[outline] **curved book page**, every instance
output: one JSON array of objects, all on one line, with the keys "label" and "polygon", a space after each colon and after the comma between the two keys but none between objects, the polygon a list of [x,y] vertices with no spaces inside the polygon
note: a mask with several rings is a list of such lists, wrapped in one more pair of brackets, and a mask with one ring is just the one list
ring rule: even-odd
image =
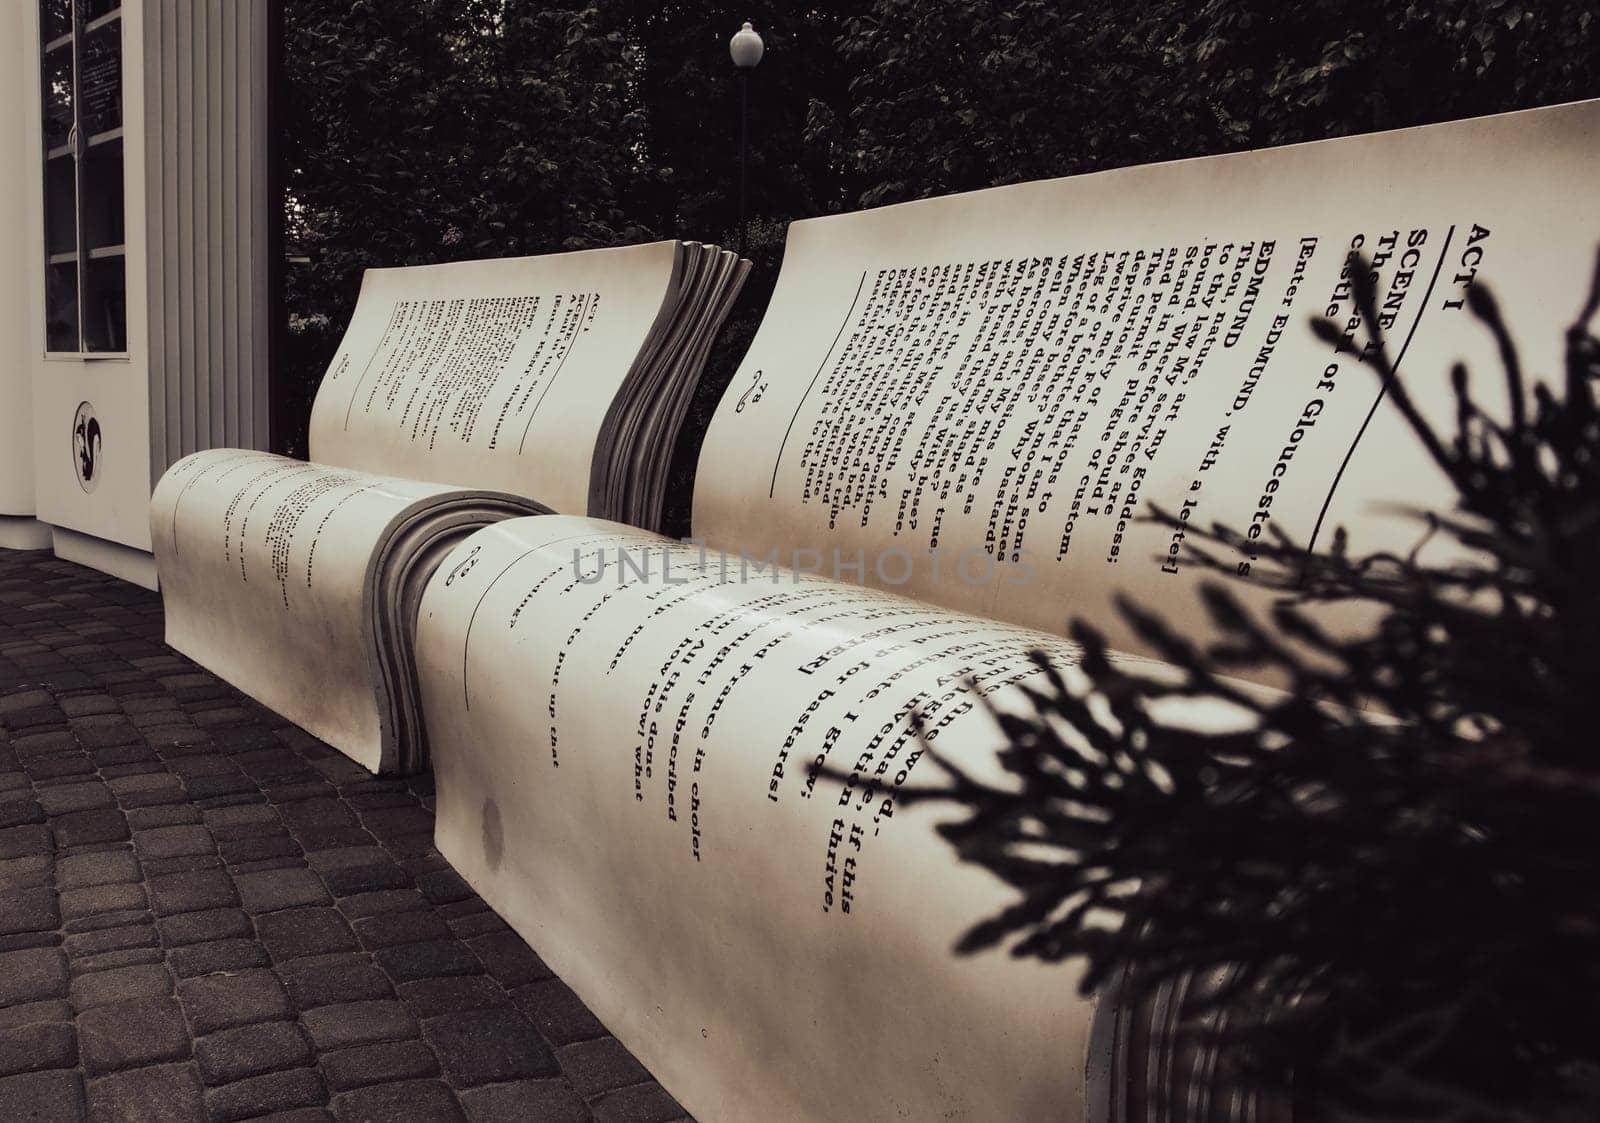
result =
[{"label": "curved book page", "polygon": [[[1070,666],[1075,648],[1058,638],[788,571],[740,575],[737,561],[599,520],[558,516],[501,522],[458,545],[425,590],[418,626],[419,678],[433,746],[440,850],[695,1116],[704,1119],[1083,1119],[1089,1069],[1112,1072],[1108,1059],[1090,1065],[1092,1003],[1076,996],[1077,969],[990,953],[958,959],[951,949],[964,930],[1009,902],[1011,891],[988,873],[961,864],[933,827],[952,812],[932,805],[895,805],[900,787],[939,778],[910,722],[920,712],[931,744],[976,773],[993,777],[1004,736],[984,705],[1021,706],[1017,686],[1039,674],[1027,653],[1038,647]],[[849,774],[848,784],[818,773],[822,765]]]},{"label": "curved book page", "polygon": [[367,270],[355,312],[317,394],[310,425],[310,460],[328,465],[538,497],[555,510],[586,512],[604,420],[620,390],[656,355],[678,314],[685,264],[699,249],[668,241],[648,245],[534,257]]},{"label": "curved book page", "polygon": [[493,520],[544,512],[542,505],[512,496],[348,471],[251,451],[213,450],[187,456],[164,475],[151,501],[152,534],[165,606],[167,643],[372,771],[413,770],[425,760],[426,744],[417,705],[411,638],[421,587],[444,552],[465,535]]},{"label": "curved book page", "polygon": [[[1193,529],[1220,523],[1251,536],[1243,550],[1217,549],[1226,568],[1252,577],[1257,542],[1284,530],[1299,544],[1326,550],[1338,526],[1349,526],[1352,550],[1411,550],[1424,527],[1394,505],[1452,506],[1453,492],[1358,355],[1368,336],[1351,296],[1346,254],[1359,248],[1377,267],[1381,326],[1406,386],[1447,434],[1455,431],[1450,365],[1465,360],[1480,400],[1500,408],[1506,397],[1494,340],[1463,304],[1470,285],[1492,288],[1531,372],[1560,379],[1564,334],[1587,295],[1600,226],[1591,191],[1600,176],[1600,101],[1437,126],[1025,184],[793,224],[774,297],[753,345],[710,426],[697,471],[694,532],[718,547],[775,558],[959,608],[1058,632],[1074,614],[1103,629],[1113,645],[1138,650],[1139,641],[1114,609],[1114,593],[1129,593],[1199,639],[1210,629],[1192,587],[1209,573],[1196,558]],[[1348,344],[1338,350],[1312,336],[1308,321],[1323,315],[1342,325]],[[1147,521],[1157,507],[1181,521],[1176,527]]]}]

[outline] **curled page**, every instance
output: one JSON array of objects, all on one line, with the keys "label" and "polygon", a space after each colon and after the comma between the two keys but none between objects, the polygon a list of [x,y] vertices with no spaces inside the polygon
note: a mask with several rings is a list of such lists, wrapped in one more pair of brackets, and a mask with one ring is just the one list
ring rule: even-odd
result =
[{"label": "curled page", "polygon": [[638,364],[648,359],[669,328],[678,304],[685,257],[682,243],[670,242],[547,256],[367,270],[355,312],[319,390],[311,417],[310,458],[318,463],[537,497],[555,510],[587,512],[591,465],[606,413]]},{"label": "curled page", "polygon": [[373,771],[413,770],[425,760],[426,744],[418,709],[410,640],[422,584],[444,551],[475,528],[510,516],[542,513],[542,505],[512,496],[344,470],[246,450],[213,450],[190,455],[166,472],[151,501],[152,534],[165,606],[167,643]]},{"label": "curled page", "polygon": [[[931,748],[992,780],[1004,735],[986,707],[1020,705],[1017,687],[1039,673],[1027,652],[1038,647],[1070,666],[1075,649],[1058,638],[784,570],[740,571],[738,560],[593,519],[557,516],[501,522],[458,544],[427,586],[418,623],[418,672],[435,760],[439,850],[699,1119],[1083,1119],[1091,1071],[1106,1076],[1116,1034],[1102,1035],[1091,1057],[1093,1003],[1076,995],[1077,969],[992,953],[957,959],[952,946],[969,927],[1009,902],[1011,891],[986,872],[961,864],[933,827],[953,813],[931,804],[895,805],[902,787],[937,782]],[[927,743],[914,733],[912,713],[924,719]]]},{"label": "curled page", "polygon": [[[1258,544],[1286,531],[1300,546],[1326,550],[1338,526],[1350,528],[1352,550],[1411,550],[1426,530],[1403,506],[1449,507],[1455,495],[1360,356],[1374,326],[1381,330],[1408,389],[1447,434],[1455,428],[1450,366],[1465,360],[1480,400],[1502,407],[1505,383],[1494,340],[1465,305],[1471,287],[1492,288],[1531,372],[1560,377],[1565,329],[1584,306],[1600,232],[1591,186],[1600,179],[1600,101],[1476,120],[1019,185],[792,224],[780,279],[759,332],[708,431],[697,474],[693,529],[712,544],[1056,632],[1075,614],[1102,628],[1114,645],[1136,650],[1141,642],[1113,608],[1116,592],[1166,611],[1174,625],[1201,639],[1209,628],[1192,585],[1210,574],[1196,558],[1194,530],[1221,523],[1247,536],[1242,549],[1215,548],[1228,571],[1259,577]],[[1355,306],[1347,254],[1364,253],[1377,274],[1379,324],[1365,324]],[[1329,317],[1346,337],[1338,348],[1312,337],[1311,319]],[[1178,525],[1149,521],[1158,506]]]}]

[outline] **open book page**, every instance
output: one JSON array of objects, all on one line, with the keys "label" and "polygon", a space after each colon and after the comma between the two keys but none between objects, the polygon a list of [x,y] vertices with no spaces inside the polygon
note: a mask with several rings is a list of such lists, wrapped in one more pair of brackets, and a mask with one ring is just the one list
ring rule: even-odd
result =
[{"label": "open book page", "polygon": [[412,480],[348,471],[253,451],[226,449],[194,453],[168,470],[151,500],[152,537],[162,583],[168,644],[373,771],[396,763],[385,757],[390,686],[377,662],[374,600],[382,595],[373,567],[395,536],[426,512],[449,520],[466,511],[482,526],[484,506],[497,508],[497,516],[537,511],[536,504]]},{"label": "open book page", "polygon": [[664,329],[677,302],[683,250],[677,241],[646,245],[545,256],[366,271],[357,308],[319,390],[310,419],[310,458],[318,463],[534,496],[556,510],[586,512],[595,444],[608,410],[640,356]]},{"label": "open book page", "polygon": [[[698,468],[693,529],[714,546],[818,569],[970,611],[1057,631],[1075,614],[1103,628],[1118,647],[1138,644],[1112,608],[1114,592],[1128,592],[1198,638],[1207,631],[1191,586],[1204,576],[1188,531],[1218,523],[1268,540],[1275,529],[1322,550],[1344,524],[1356,550],[1412,548],[1423,528],[1386,504],[1450,505],[1454,495],[1365,365],[1313,337],[1307,322],[1325,314],[1365,343],[1345,266],[1352,248],[1371,257],[1379,276],[1381,326],[1407,386],[1448,433],[1454,430],[1450,364],[1466,360],[1485,405],[1504,408],[1504,383],[1493,340],[1463,304],[1469,285],[1489,285],[1508,316],[1528,370],[1560,378],[1563,331],[1582,308],[1600,235],[1600,212],[1590,199],[1600,175],[1600,103],[1588,102],[1472,121],[1020,185],[793,224],[778,286],[757,338],[711,424]],[[1223,552],[1227,569],[1249,574],[1254,550]],[[1142,520],[1158,507],[1183,521],[1177,528]]]},{"label": "open book page", "polygon": [[[939,781],[910,721],[919,712],[934,748],[991,779],[1004,736],[983,704],[1019,708],[1017,683],[1038,682],[1028,651],[1042,647],[1064,666],[1075,656],[1066,640],[787,570],[740,574],[737,560],[595,519],[554,516],[504,521],[461,542],[429,581],[418,620],[418,671],[438,787],[437,844],[456,869],[514,926],[693,1114],[706,1119],[1081,1118],[1092,1004],[1076,995],[1077,970],[991,953],[958,960],[951,949],[964,930],[1010,901],[1010,890],[986,872],[962,865],[933,828],[951,809],[895,802],[901,788]],[[822,765],[850,775],[847,785],[818,773]]]}]

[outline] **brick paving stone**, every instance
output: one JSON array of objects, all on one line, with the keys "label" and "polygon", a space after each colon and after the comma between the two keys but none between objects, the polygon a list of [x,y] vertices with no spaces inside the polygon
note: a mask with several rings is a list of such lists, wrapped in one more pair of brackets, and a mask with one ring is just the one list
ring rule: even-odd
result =
[{"label": "brick paving stone", "polygon": [[192,1064],[176,1064],[133,1069],[94,1079],[89,1085],[88,1100],[90,1119],[95,1123],[104,1120],[119,1123],[208,1123],[200,1082]]},{"label": "brick paving stone", "polygon": [[334,1114],[341,1123],[468,1123],[449,1087],[437,1081],[419,1081],[366,1088],[338,1095],[333,1101]]},{"label": "brick paving stone", "polygon": [[376,1084],[439,1076],[439,1065],[432,1051],[420,1041],[400,1041],[356,1047],[324,1054],[321,1060],[322,1070],[329,1086],[335,1093]]},{"label": "brick paving stone", "polygon": [[191,1048],[189,1035],[179,1004],[172,997],[159,997],[97,1007],[80,1014],[77,1023],[84,1068],[92,1075],[166,1061],[180,1060],[189,1056]]},{"label": "brick paving stone", "polygon": [[37,854],[29,856],[0,861],[0,890],[11,890],[46,885],[50,882],[56,859],[50,854]]},{"label": "brick paving stone", "polygon": [[363,917],[427,908],[427,903],[418,891],[411,889],[400,889],[360,894],[342,899],[337,903],[340,911],[353,921]]},{"label": "brick paving stone", "polygon": [[48,930],[60,926],[60,915],[56,892],[50,888],[41,886],[0,894],[0,935]]},{"label": "brick paving stone", "polygon": [[346,867],[324,871],[323,875],[329,889],[335,896],[344,897],[361,893],[408,888],[413,886],[413,878],[406,870],[391,862],[386,863]]},{"label": "brick paving stone", "polygon": [[138,863],[131,853],[118,850],[72,855],[59,859],[56,870],[56,883],[58,888],[64,890],[84,888],[106,884],[138,881],[141,875]]},{"label": "brick paving stone", "polygon": [[397,983],[409,982],[442,977],[482,974],[483,966],[467,947],[454,939],[403,944],[381,949],[373,954],[374,961]]},{"label": "brick paving stone", "polygon": [[423,1035],[433,1049],[452,1084],[459,1088],[519,1079],[558,1076],[561,1070],[549,1047],[526,1018],[511,1008],[502,1007],[439,1016],[423,1022]]},{"label": "brick paving stone", "polygon": [[[320,778],[297,779],[292,782],[279,782],[263,787],[263,793],[273,803],[280,806],[304,800],[336,796],[337,792],[332,786]],[[309,774],[309,770],[300,769],[293,775],[302,776]]]},{"label": "brick paving stone", "polygon": [[120,711],[116,700],[104,694],[70,696],[63,698],[60,704],[63,711],[69,718],[95,714],[112,714]]},{"label": "brick paving stone", "polygon": [[187,873],[211,870],[222,870],[222,861],[214,854],[195,854],[161,859],[151,858],[142,862],[146,876],[153,878],[172,874]]},{"label": "brick paving stone", "polygon": [[213,776],[192,777],[185,782],[189,797],[196,800],[257,793],[257,784],[242,774],[232,775],[220,774]]},{"label": "brick paving stone", "polygon": [[283,987],[272,972],[264,970],[205,976],[182,980],[177,991],[193,1031],[202,1034],[259,1022],[289,1018],[293,1015],[293,1008]]},{"label": "brick paving stone", "polygon": [[57,1070],[16,1075],[0,1078],[0,1120],[26,1120],[30,1123],[80,1123],[85,1117],[85,1103],[82,1079],[77,1072]]},{"label": "brick paving stone", "polygon": [[351,826],[319,827],[295,829],[294,835],[308,853],[323,850],[375,845],[376,839],[362,828]]},{"label": "brick paving stone", "polygon": [[33,799],[25,799],[0,802],[0,829],[30,824],[38,824],[45,822],[45,813],[40,803]]},{"label": "brick paving stone", "polygon": [[433,831],[433,815],[419,805],[401,808],[383,809],[364,812],[361,816],[362,824],[371,832],[381,837]]},{"label": "brick paving stone", "polygon": [[74,918],[65,922],[63,927],[68,934],[86,933],[145,922],[150,918],[148,912],[143,910],[116,910]]},{"label": "brick paving stone", "polygon": [[319,1050],[326,1051],[358,1045],[417,1037],[420,1023],[397,1001],[366,1001],[317,1008],[301,1014],[301,1023],[312,1038]]},{"label": "brick paving stone", "polygon": [[448,938],[451,934],[450,928],[438,914],[430,909],[386,914],[358,919],[353,926],[362,945],[370,950],[401,944]]},{"label": "brick paving stone", "polygon": [[34,782],[41,785],[51,781],[67,778],[79,778],[92,775],[95,769],[91,761],[79,751],[74,753],[27,761],[24,766],[28,774]]},{"label": "brick paving stone", "polygon": [[129,832],[124,813],[114,808],[79,811],[51,818],[51,827],[58,845],[63,848],[106,842],[119,842],[129,839]]},{"label": "brick paving stone", "polygon": [[92,955],[72,958],[71,966],[75,976],[135,965],[164,963],[164,955],[159,948],[131,948]]},{"label": "brick paving stone", "polygon": [[78,750],[79,744],[70,732],[62,730],[27,734],[14,738],[12,745],[18,757],[22,760]]},{"label": "brick paving stone", "polygon": [[325,1107],[296,1109],[283,1112],[277,1112],[258,1117],[252,1123],[336,1123],[335,1115]]},{"label": "brick paving stone", "polygon": [[[0,1098],[12,1065],[63,1065],[16,1076],[49,1078],[12,1102],[65,1105],[63,1118],[116,1121],[274,1119],[281,1123],[395,1119],[550,1120],[586,1118],[585,1096],[613,1119],[655,1119],[681,1110],[445,861],[434,846],[431,778],[377,778],[163,646],[158,597],[49,557],[0,553],[0,930],[0,954]],[[62,928],[36,928],[12,902],[45,905],[53,888]],[[28,677],[26,687],[5,695],[6,673]],[[454,1070],[438,1058],[430,1040],[453,1051]],[[82,1010],[66,1001],[75,984]]]},{"label": "brick paving stone", "polygon": [[[108,780],[133,774],[166,774],[160,755],[140,740],[131,743],[98,748],[88,751],[87,756],[100,770],[103,777]],[[135,789],[124,795],[119,795],[119,801],[127,798],[142,789]],[[127,771],[113,771],[126,767]]]},{"label": "brick paving stone", "polygon": [[283,857],[299,857],[302,853],[301,846],[286,834],[278,834],[227,840],[220,843],[218,849],[223,860],[230,865]]},{"label": "brick paving stone", "polygon": [[0,715],[8,715],[53,704],[53,697],[44,690],[32,689],[34,690],[19,690],[0,695]]},{"label": "brick paving stone", "polygon": [[586,1123],[592,1118],[586,1104],[565,1081],[556,1079],[518,1081],[462,1091],[459,1098],[471,1123]]},{"label": "brick paving stone", "polygon": [[566,984],[557,978],[550,978],[519,989],[514,994],[517,1006],[527,1013],[547,1039],[556,1045],[564,1045],[605,1035],[605,1027]]},{"label": "brick paving stone", "polygon": [[173,949],[169,956],[169,963],[177,976],[183,978],[269,966],[270,960],[265,949],[257,941],[246,939],[228,939],[196,944]]},{"label": "brick paving stone", "polygon": [[376,865],[389,861],[389,854],[380,846],[357,846],[355,847],[327,849],[308,855],[308,864],[321,872],[354,866]]},{"label": "brick paving stone", "polygon": [[[181,778],[165,770],[152,772],[126,775],[110,780],[108,785],[121,802],[127,797],[141,793],[156,792],[173,792],[181,795],[183,790]],[[104,768],[106,763],[97,756],[97,761]]]},{"label": "brick paving stone", "polygon": [[358,943],[348,923],[341,914],[331,908],[296,908],[257,917],[256,924],[258,937],[274,960],[280,963],[297,958],[358,950]]},{"label": "brick paving stone", "polygon": [[[345,800],[351,807],[361,812],[398,807],[417,807],[417,798],[403,790],[376,792],[358,792],[346,795]],[[359,785],[350,785],[345,791],[352,792]]]},{"label": "brick paving stone", "polygon": [[66,956],[57,948],[39,948],[0,953],[0,1007],[54,998],[65,998],[69,992],[69,980]]},{"label": "brick paving stone", "polygon": [[254,1118],[267,1113],[320,1105],[326,1102],[327,1096],[322,1078],[312,1068],[295,1068],[248,1078],[205,1092],[205,1101],[213,1122],[225,1123]]},{"label": "brick paving stone", "polygon": [[151,878],[149,884],[155,912],[161,916],[235,906],[240,903],[232,880],[227,874],[217,871],[198,871]]},{"label": "brick paving stone", "polygon": [[240,874],[287,869],[305,869],[304,859],[293,857],[277,858],[236,864],[228,866],[229,872],[236,876]]},{"label": "brick paving stone", "polygon": [[202,813],[200,809],[188,803],[174,805],[132,809],[127,812],[127,817],[130,827],[135,830],[197,822],[201,821]]},{"label": "brick paving stone", "polygon": [[670,1123],[686,1116],[683,1109],[658,1083],[651,1082],[607,1093],[593,1103],[593,1113],[596,1123]]},{"label": "brick paving stone", "polygon": [[262,914],[299,906],[329,905],[333,902],[319,876],[308,868],[290,868],[238,875],[235,880],[244,909],[251,914]]},{"label": "brick paving stone", "polygon": [[201,1075],[206,1084],[215,1086],[277,1070],[305,1065],[313,1059],[311,1044],[301,1027],[291,1022],[266,1022],[218,1032],[199,1038],[194,1047]]},{"label": "brick paving stone", "polygon": [[78,889],[67,890],[60,894],[60,912],[68,921],[97,914],[121,911],[138,911],[147,908],[146,894],[143,885],[136,883],[113,883]]},{"label": "brick paving stone", "polygon": [[55,848],[54,838],[49,827],[41,825],[26,825],[0,830],[0,860],[15,859],[32,855],[51,853]]},{"label": "brick paving stone", "polygon": [[136,852],[144,859],[164,859],[190,855],[215,853],[216,847],[210,833],[203,825],[172,826],[136,831],[133,840]]},{"label": "brick paving stone", "polygon": [[165,966],[157,964],[142,964],[76,976],[71,983],[71,999],[80,1013],[93,1007],[169,994],[172,989],[172,976]]},{"label": "brick paving stone", "polygon": [[486,971],[499,982],[508,987],[514,987],[552,976],[552,973],[539,956],[511,929],[504,929],[468,940],[467,944],[483,964]]},{"label": "brick paving stone", "polygon": [[131,742],[138,738],[138,730],[120,713],[109,713],[70,719],[70,725],[73,733],[80,744],[87,748],[103,748]]},{"label": "brick paving stone", "polygon": [[52,816],[113,806],[116,802],[113,793],[107,784],[97,781],[56,785],[38,790],[37,798],[38,803],[45,813]]},{"label": "brick paving stone", "polygon": [[563,1071],[575,1089],[585,1096],[592,1096],[649,1080],[650,1075],[643,1065],[614,1037],[606,1037],[562,1047],[555,1052]]},{"label": "brick paving stone", "polygon": [[204,814],[205,823],[212,828],[233,827],[266,823],[278,824],[280,821],[277,813],[271,806],[263,804],[252,804],[207,810]]},{"label": "brick paving stone", "polygon": [[428,1018],[444,1014],[509,1005],[511,1000],[502,987],[482,975],[423,980],[401,985],[399,989],[400,997],[419,1018]]},{"label": "brick paving stone", "polygon": [[357,823],[356,815],[338,798],[326,798],[301,801],[280,808],[279,813],[284,821],[292,829],[342,827]]},{"label": "brick paving stone", "polygon": [[419,879],[419,888],[428,899],[437,906],[474,898],[475,895],[468,884],[454,870],[445,870],[431,874]]},{"label": "brick paving stone", "polygon": [[74,1067],[78,1062],[77,1038],[73,1025],[62,1022],[37,1022],[0,1032],[0,1077],[41,1070]]},{"label": "brick paving stone", "polygon": [[238,908],[208,910],[165,917],[157,921],[162,942],[169,947],[220,939],[246,937],[252,935],[252,926],[249,918]]},{"label": "brick paving stone", "polygon": [[393,997],[393,989],[387,977],[360,954],[339,954],[296,959],[279,966],[278,973],[295,1004],[302,1011],[320,1006]]},{"label": "brick paving stone", "polygon": [[45,1000],[0,1007],[0,1033],[35,1024],[69,1022],[74,1018],[70,1004],[62,1000]]},{"label": "brick paving stone", "polygon": [[131,949],[156,947],[159,943],[157,931],[153,925],[147,923],[124,925],[92,932],[69,935],[64,942],[65,951],[75,960],[84,957],[96,956],[105,953]]}]

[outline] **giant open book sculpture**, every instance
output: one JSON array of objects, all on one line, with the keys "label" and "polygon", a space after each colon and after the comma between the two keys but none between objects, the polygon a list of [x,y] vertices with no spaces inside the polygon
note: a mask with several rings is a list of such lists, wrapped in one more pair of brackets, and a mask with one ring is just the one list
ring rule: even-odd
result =
[{"label": "giant open book sculpture", "polygon": [[666,243],[541,257],[368,271],[346,335],[316,395],[310,426],[310,463],[242,450],[211,450],[186,457],[165,474],[152,499],[152,534],[166,610],[167,642],[373,770],[412,770],[426,757],[409,648],[421,586],[444,552],[465,533],[494,520],[550,510],[599,515],[650,528],[660,524],[670,457],[707,353],[749,267],[732,253],[694,243]]},{"label": "giant open book sculpture", "polygon": [[[703,1119],[1104,1119],[1134,1073],[1184,1088],[1191,1119],[1232,1110],[1158,1024],[1112,1026],[1075,993],[1076,970],[992,955],[957,961],[950,949],[969,925],[1007,902],[999,882],[959,864],[932,828],[948,811],[895,802],[902,787],[931,779],[930,750],[988,775],[1004,739],[987,707],[1017,708],[1035,647],[1070,666],[1072,647],[1049,633],[1077,614],[1138,653],[1112,602],[1123,591],[1205,634],[1193,593],[1202,575],[1185,528],[1222,521],[1249,535],[1229,563],[1249,579],[1252,545],[1276,528],[1323,548],[1341,524],[1361,549],[1412,547],[1420,528],[1386,502],[1441,503],[1450,492],[1358,357],[1369,330],[1353,306],[1347,252],[1367,253],[1380,285],[1380,319],[1415,397],[1448,422],[1450,364],[1496,370],[1495,345],[1463,306],[1470,285],[1492,284],[1532,370],[1558,371],[1563,329],[1581,306],[1599,233],[1600,105],[1590,103],[1423,129],[1030,184],[794,224],[771,309],[709,431],[699,465],[693,526],[705,549],[583,516],[504,520],[457,543],[426,586],[417,622],[418,682],[437,775],[439,848],[688,1108]],[[1307,320],[1325,314],[1349,329],[1342,349],[1314,339]],[[1177,527],[1142,520],[1157,504],[1181,520]]]}]

